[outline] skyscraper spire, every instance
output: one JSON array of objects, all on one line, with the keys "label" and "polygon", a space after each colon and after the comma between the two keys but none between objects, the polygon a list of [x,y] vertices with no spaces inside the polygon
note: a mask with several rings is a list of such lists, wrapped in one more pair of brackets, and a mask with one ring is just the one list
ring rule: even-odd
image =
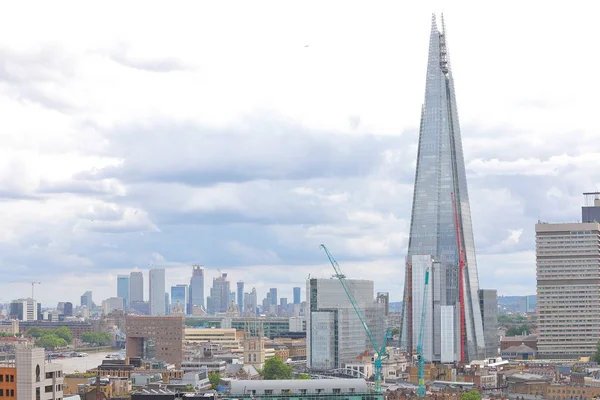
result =
[{"label": "skyscraper spire", "polygon": [[[462,144],[452,75],[443,18],[441,22],[442,30],[438,29],[435,15],[433,15],[426,80],[425,100],[422,109],[413,199],[413,204],[405,280],[403,320],[401,326],[402,336],[409,349],[416,348],[417,335],[423,310],[426,306],[425,331],[423,349],[425,358],[430,361],[452,362],[460,361],[461,338],[464,338],[465,358],[470,360],[485,356],[485,350],[482,319],[479,309],[478,291],[479,287]],[[423,277],[427,268],[431,270],[432,280],[429,299],[423,305],[420,296],[423,286]],[[464,264],[463,285],[459,285],[459,250],[457,242],[464,251]]]}]

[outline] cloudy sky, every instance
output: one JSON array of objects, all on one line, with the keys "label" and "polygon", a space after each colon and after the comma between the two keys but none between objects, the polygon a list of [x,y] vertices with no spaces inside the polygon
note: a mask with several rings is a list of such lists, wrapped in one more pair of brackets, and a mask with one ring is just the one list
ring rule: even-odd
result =
[{"label": "cloudy sky", "polygon": [[30,294],[29,280],[41,281],[35,295],[47,306],[63,300],[77,302],[84,290],[93,290],[95,302],[116,294],[116,274],[165,266],[169,285],[188,281],[192,263],[205,264],[209,280],[220,270],[258,290],[261,299],[269,287],[279,286],[281,295],[291,297],[291,286],[303,286],[308,275],[328,277],[332,271],[318,243],[326,243],[349,277],[375,279],[376,290],[389,291],[394,302],[401,299],[421,101],[423,97],[431,12],[445,12],[468,174],[481,286],[506,295],[535,294],[534,223],[539,219],[570,222],[578,219],[584,191],[597,190],[600,177],[598,101],[596,12],[587,7],[556,7],[548,2],[402,2],[352,1],[250,2],[189,3],[103,2],[96,9],[77,2],[9,3],[0,15],[0,298],[3,302]]}]

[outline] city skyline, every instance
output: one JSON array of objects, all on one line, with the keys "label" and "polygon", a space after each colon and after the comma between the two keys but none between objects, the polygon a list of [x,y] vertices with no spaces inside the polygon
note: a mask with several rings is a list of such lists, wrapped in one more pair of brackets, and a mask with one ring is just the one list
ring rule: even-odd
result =
[{"label": "city skyline", "polygon": [[[27,296],[29,285],[7,281],[40,281],[34,296],[45,305],[78,298],[61,299],[74,286],[92,290],[96,301],[114,296],[116,276],[150,265],[166,269],[167,286],[189,282],[189,264],[204,263],[210,283],[219,269],[263,295],[269,287],[278,287],[280,297],[292,298],[291,290],[309,275],[325,277],[331,273],[317,245],[328,244],[351,279],[374,279],[376,291],[390,292],[390,301],[400,301],[407,244],[415,153],[431,11],[443,9],[449,25],[471,205],[480,288],[497,288],[499,296],[535,293],[535,222],[539,219],[562,222],[579,220],[578,200],[582,191],[595,189],[600,178],[596,165],[600,146],[594,138],[599,122],[594,118],[593,97],[599,88],[580,73],[580,66],[593,64],[588,49],[593,47],[593,17],[543,3],[529,2],[516,15],[508,5],[450,5],[441,3],[358,5],[339,3],[341,7],[322,7],[309,2],[272,20],[265,11],[283,11],[280,5],[241,7],[246,18],[236,22],[248,33],[241,39],[206,16],[230,14],[223,5],[196,5],[178,17],[181,23],[156,33],[155,26],[173,11],[148,6],[148,18],[131,28],[136,9],[125,5],[114,22],[115,36],[103,35],[102,19],[115,17],[99,9],[97,18],[69,18],[44,4],[32,21],[34,30],[16,23],[31,13],[21,4],[10,4],[0,24],[0,53],[7,67],[0,76],[0,106],[3,111],[0,176],[3,180],[0,281],[3,302]],[[560,54],[550,69],[545,61],[547,54]],[[77,4],[72,15],[87,15]],[[554,28],[564,21],[569,26],[559,32]],[[338,21],[337,30],[330,29],[332,19]]]}]

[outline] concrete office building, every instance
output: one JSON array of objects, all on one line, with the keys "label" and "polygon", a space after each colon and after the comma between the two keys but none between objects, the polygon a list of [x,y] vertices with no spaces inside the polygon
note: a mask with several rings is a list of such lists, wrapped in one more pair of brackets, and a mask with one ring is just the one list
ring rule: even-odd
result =
[{"label": "concrete office building", "polygon": [[92,291],[86,291],[80,298],[80,305],[83,307],[87,307],[89,311],[93,308]]},{"label": "concrete office building", "polygon": [[277,306],[278,302],[278,297],[277,288],[270,288],[270,290],[269,291],[271,304]]},{"label": "concrete office building", "polygon": [[151,269],[149,272],[149,299],[150,315],[166,315],[165,298],[165,269]]},{"label": "concrete office building", "polygon": [[13,300],[10,305],[10,316],[12,319],[16,319],[20,321],[35,321],[40,319],[40,305],[34,299],[28,298]]},{"label": "concrete office building", "polygon": [[584,193],[587,203],[582,209],[582,223],[546,223],[541,221],[535,226],[536,232],[537,298],[538,350],[537,357],[544,359],[571,359],[594,354],[600,335],[600,193]]},{"label": "concrete office building", "polygon": [[491,289],[479,289],[480,311],[482,316],[485,342],[486,346],[486,357],[494,357],[498,356],[499,346],[498,323],[498,311],[497,290]]},{"label": "concrete office building", "polygon": [[18,346],[15,352],[15,358],[17,390],[19,400],[46,400],[59,399],[63,398],[63,379],[62,365],[55,363],[46,363],[44,349],[27,346]]},{"label": "concrete office building", "polygon": [[[439,29],[434,15],[432,20],[426,80],[425,100],[422,106],[408,250],[406,259],[403,316],[400,327],[400,337],[410,353],[417,348],[423,307],[427,308],[424,332],[423,353],[426,360],[448,363],[481,359],[485,356],[485,342],[478,295],[479,285],[466,174],[452,71],[449,58],[445,28],[443,20]],[[429,296],[424,305],[422,297],[426,269],[430,271]],[[460,254],[458,244],[464,253],[464,268],[459,268]]]},{"label": "concrete office building", "polygon": [[130,273],[130,278],[129,301],[130,303],[135,302],[144,302],[144,286],[143,273],[140,271],[134,271]]},{"label": "concrete office building", "polygon": [[[343,367],[346,362],[353,362],[359,354],[367,350],[374,350],[362,324],[338,279],[308,279],[307,284],[307,297],[309,301],[306,322],[307,367],[314,369],[333,369]],[[368,326],[378,342],[382,342],[384,335],[384,324],[383,305],[375,302],[373,281],[361,280],[347,280],[350,289],[355,298]]]},{"label": "concrete office building", "polygon": [[127,357],[139,357],[145,360],[155,360],[173,364],[180,368],[183,358],[184,316],[180,315],[176,316],[138,316],[128,315],[126,318],[126,347]]},{"label": "concrete office building", "polygon": [[130,275],[117,275],[117,297],[123,298],[123,310],[127,310],[129,306],[130,288]]},{"label": "concrete office building", "polygon": [[102,310],[104,315],[107,315],[114,311],[119,310],[124,310],[124,299],[120,297],[111,297],[113,298],[109,298],[102,301]]},{"label": "concrete office building", "polygon": [[192,314],[193,307],[195,306],[205,308],[204,281],[204,267],[200,265],[193,265],[192,270],[192,276],[190,280],[189,291],[189,299],[188,314]]}]

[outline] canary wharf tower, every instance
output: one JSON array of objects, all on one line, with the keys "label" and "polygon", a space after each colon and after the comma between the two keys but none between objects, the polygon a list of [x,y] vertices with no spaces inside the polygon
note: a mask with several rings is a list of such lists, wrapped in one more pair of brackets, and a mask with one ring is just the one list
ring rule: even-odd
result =
[{"label": "canary wharf tower", "polygon": [[[432,21],[426,80],[425,101],[422,107],[409,243],[407,255],[401,331],[402,342],[411,352],[417,348],[422,325],[422,346],[425,360],[445,363],[464,362],[485,357],[484,335],[479,300],[479,286],[467,185],[459,122],[443,17],[439,28],[434,14]],[[425,273],[428,269],[429,273],[427,296],[424,299]]]}]

